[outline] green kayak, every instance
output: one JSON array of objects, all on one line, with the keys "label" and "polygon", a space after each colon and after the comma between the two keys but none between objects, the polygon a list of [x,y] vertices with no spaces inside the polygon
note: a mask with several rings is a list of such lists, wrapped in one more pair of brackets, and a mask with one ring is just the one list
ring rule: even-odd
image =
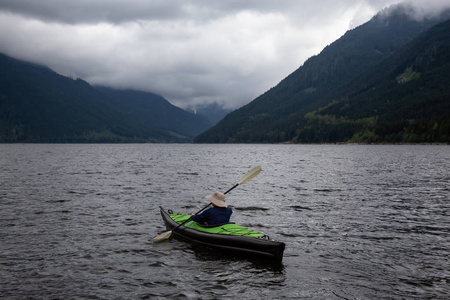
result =
[{"label": "green kayak", "polygon": [[[173,235],[178,238],[191,242],[205,246],[223,250],[229,252],[254,255],[281,261],[285,247],[284,243],[271,240],[264,234],[242,226],[233,223],[229,223],[213,226],[203,226],[193,221],[188,221],[182,226],[173,231]],[[168,230],[172,230],[185,221],[189,219],[190,215],[175,213],[160,208],[162,217]]]}]

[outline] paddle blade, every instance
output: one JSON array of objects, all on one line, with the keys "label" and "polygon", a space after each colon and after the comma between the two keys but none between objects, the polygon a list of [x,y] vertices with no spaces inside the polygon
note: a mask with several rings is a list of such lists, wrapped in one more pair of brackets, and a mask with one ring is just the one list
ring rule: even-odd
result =
[{"label": "paddle blade", "polygon": [[255,167],[251,170],[245,175],[242,178],[239,182],[238,185],[243,184],[249,181],[258,175],[262,170],[261,166],[256,166],[258,167]]},{"label": "paddle blade", "polygon": [[172,233],[172,231],[167,231],[157,236],[151,240],[152,242],[156,243],[161,242],[165,240],[169,239]]}]

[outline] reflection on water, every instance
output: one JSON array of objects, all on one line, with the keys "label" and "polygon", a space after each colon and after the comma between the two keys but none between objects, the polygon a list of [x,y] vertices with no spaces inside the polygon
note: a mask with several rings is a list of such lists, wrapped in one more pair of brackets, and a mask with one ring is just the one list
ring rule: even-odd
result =
[{"label": "reflection on water", "polygon": [[[186,299],[249,298],[358,299],[448,299],[450,295],[450,262],[448,256],[450,245],[450,172],[450,148],[446,146],[279,145],[144,145],[0,145],[0,265],[1,295],[8,299],[43,298],[151,299],[156,298]],[[255,229],[287,244],[283,263],[273,263],[255,258],[239,257],[174,240],[155,245],[148,240],[165,230],[159,212],[159,205],[180,212],[195,212],[205,205],[205,196],[216,190],[226,190],[234,185],[245,173],[256,165],[263,166],[263,172],[256,178],[227,194],[227,200],[234,208],[232,221]]]}]

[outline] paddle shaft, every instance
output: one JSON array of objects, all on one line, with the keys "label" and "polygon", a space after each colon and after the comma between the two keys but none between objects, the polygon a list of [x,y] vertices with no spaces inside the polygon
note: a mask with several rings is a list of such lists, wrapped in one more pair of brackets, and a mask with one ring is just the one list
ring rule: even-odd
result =
[{"label": "paddle shaft", "polygon": [[[172,232],[174,231],[186,223],[191,219],[189,217],[188,219],[184,221],[177,226],[172,230]],[[200,210],[196,213],[195,214],[195,215],[199,214],[210,206],[213,203],[209,203],[209,204]],[[239,185],[239,183],[235,185],[224,193],[225,194],[226,194],[235,188]]]}]

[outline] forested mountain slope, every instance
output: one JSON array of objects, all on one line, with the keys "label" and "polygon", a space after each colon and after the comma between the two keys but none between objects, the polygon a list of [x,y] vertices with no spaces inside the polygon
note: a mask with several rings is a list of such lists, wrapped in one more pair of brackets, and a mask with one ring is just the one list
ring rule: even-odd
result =
[{"label": "forested mountain slope", "polygon": [[[326,48],[318,55],[310,58],[303,65],[274,87],[245,106],[231,113],[217,125],[196,137],[195,142],[244,142],[248,143],[309,142],[385,141],[397,142],[403,139],[390,134],[387,140],[383,137],[387,133],[376,136],[373,126],[369,131],[374,133],[373,137],[365,136],[359,126],[348,125],[337,127],[330,120],[320,121],[324,109],[330,109],[336,102],[345,99],[354,100],[348,95],[350,86],[354,88],[351,93],[351,97],[357,96],[359,86],[363,76],[368,83],[382,62],[391,57],[406,44],[431,27],[448,18],[448,13],[437,18],[418,21],[411,19],[405,11],[403,6],[399,5],[378,14],[368,22],[350,31]],[[374,110],[366,118],[370,118],[370,124],[376,126],[381,116]],[[370,95],[365,93],[365,101],[359,101],[357,105],[372,106]],[[405,62],[398,61],[401,72],[398,76],[406,72]],[[322,125],[327,121],[329,126]],[[339,119],[341,115],[333,115]],[[385,75],[377,73],[378,77]],[[406,84],[401,88],[407,88]],[[326,127],[327,131],[322,132]]]},{"label": "forested mountain slope", "polygon": [[300,123],[296,124],[298,128],[293,141],[298,142],[335,142],[342,141],[375,143],[380,142],[394,143],[399,142],[450,142],[450,75],[450,20],[435,26],[406,45],[384,61],[329,97],[329,104],[304,115],[306,121],[301,128]]},{"label": "forested mountain slope", "polygon": [[124,91],[95,87],[80,79],[73,79],[62,76],[43,66],[25,62],[0,54],[0,142],[190,142],[195,135],[207,129],[210,125],[206,118],[192,114],[172,105],[166,100],[160,96],[149,93],[130,91]]}]

